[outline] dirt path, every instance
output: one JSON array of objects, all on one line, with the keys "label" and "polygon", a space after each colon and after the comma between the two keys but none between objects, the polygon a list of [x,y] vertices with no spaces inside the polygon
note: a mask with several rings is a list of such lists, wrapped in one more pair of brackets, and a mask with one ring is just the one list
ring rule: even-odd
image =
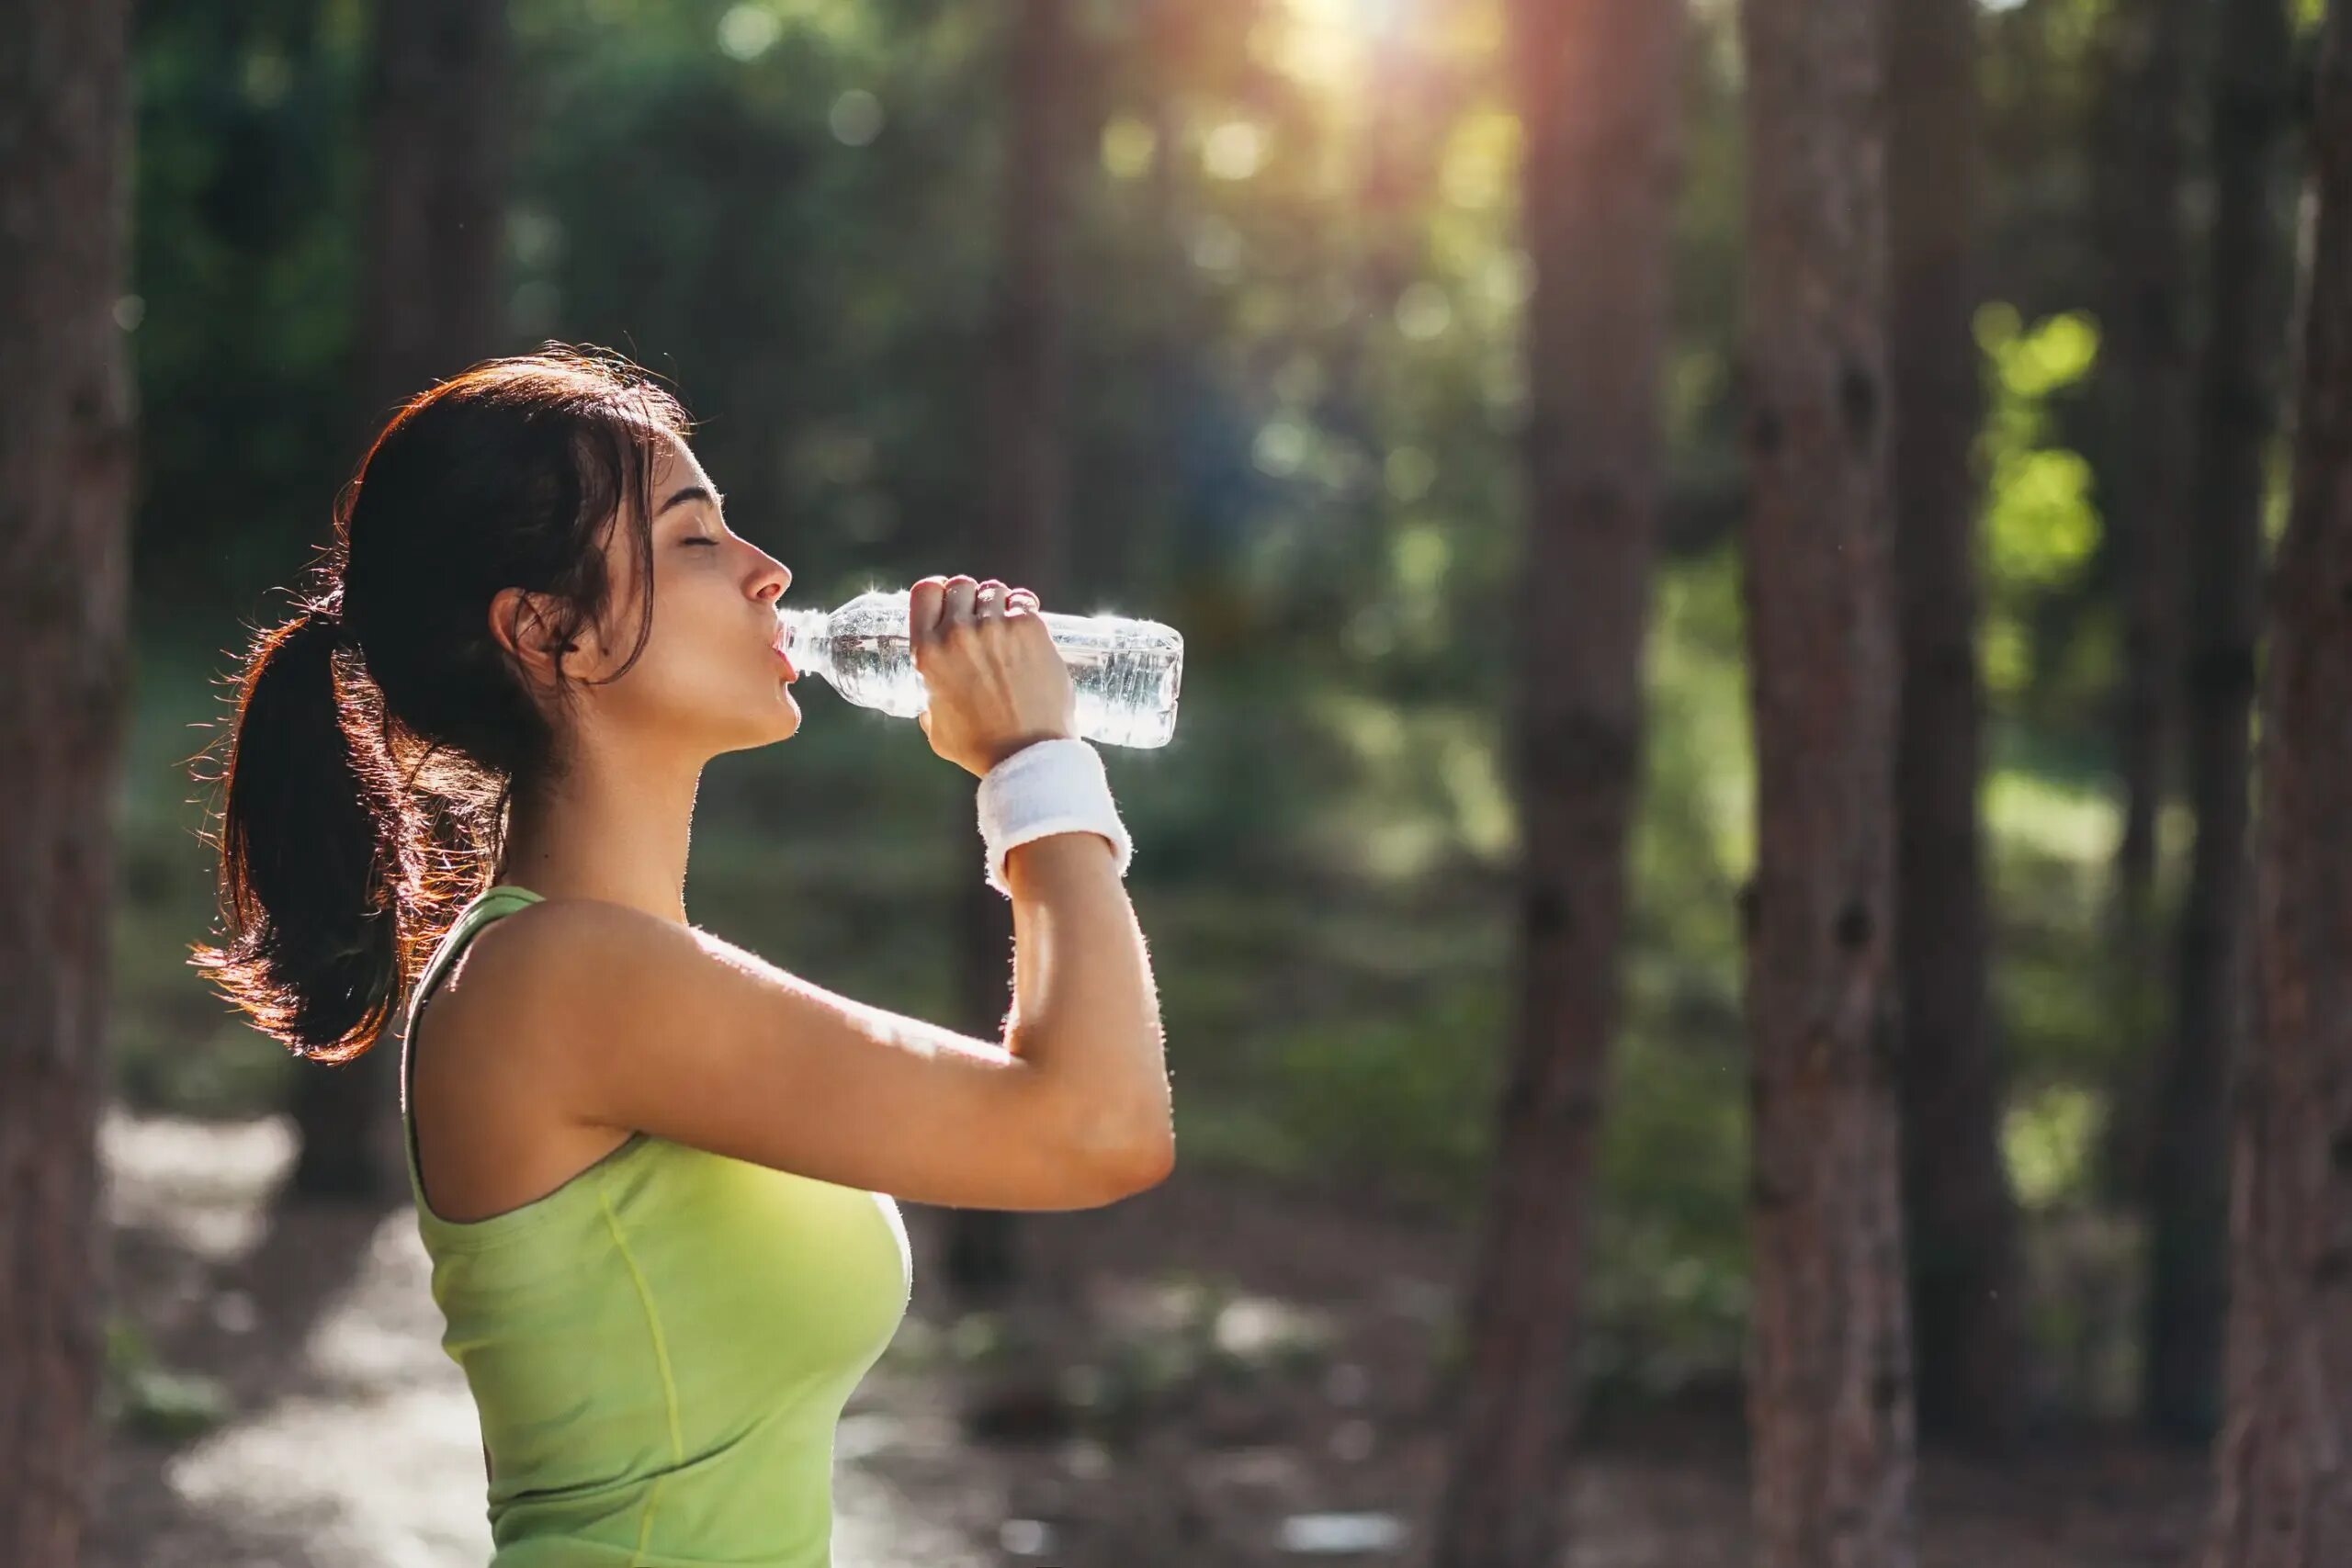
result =
[{"label": "dirt path", "polygon": [[[228,1126],[111,1115],[102,1134],[119,1292],[170,1367],[200,1370],[225,1382],[234,1417],[183,1445],[118,1432],[107,1449],[90,1568],[481,1568],[491,1556],[476,1417],[461,1373],[441,1350],[427,1259],[406,1209],[378,1216],[319,1207],[271,1214],[267,1202],[293,1156],[289,1124],[276,1119]],[[885,1479],[854,1461],[839,1467],[836,1558],[842,1568],[995,1563]],[[937,1442],[920,1410],[876,1410],[864,1389],[844,1417],[842,1445],[921,1451]]]},{"label": "dirt path", "polygon": [[[1443,1467],[1444,1411],[1430,1363],[1462,1261],[1460,1239],[1422,1222],[1182,1174],[1160,1190],[1112,1209],[1035,1218],[1024,1231],[1035,1290],[1001,1316],[953,1314],[940,1293],[941,1213],[907,1206],[918,1283],[908,1324],[845,1411],[836,1448],[837,1568],[978,1568],[982,1565],[1417,1563]],[[230,1418],[184,1441],[118,1430],[105,1458],[89,1568],[481,1568],[490,1557],[476,1421],[460,1373],[439,1349],[426,1261],[409,1211],[269,1210],[293,1149],[282,1118],[220,1125],[112,1114],[102,1134],[119,1298],[166,1365],[222,1379]],[[2002,1473],[1931,1463],[1921,1486],[1927,1568],[2154,1568],[2185,1562],[2203,1489],[2201,1462],[2118,1449],[2046,1455]],[[1575,1568],[1704,1568],[1744,1562],[1744,1483],[1736,1428],[1669,1421],[1609,1436],[1577,1467],[1571,1496]],[[1388,1516],[1401,1533],[1393,1550],[1317,1557],[1283,1550],[1285,1520],[1328,1511]]]}]

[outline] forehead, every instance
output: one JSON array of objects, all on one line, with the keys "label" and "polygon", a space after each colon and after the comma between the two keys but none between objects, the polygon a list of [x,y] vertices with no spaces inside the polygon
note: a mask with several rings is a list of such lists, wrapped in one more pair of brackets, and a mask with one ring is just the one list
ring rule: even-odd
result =
[{"label": "forehead", "polygon": [[698,459],[682,437],[669,432],[660,432],[655,441],[655,457],[650,475],[654,507],[659,508],[667,498],[680,489],[694,484],[716,491]]},{"label": "forehead", "polygon": [[[651,505],[658,512],[663,502],[681,489],[696,484],[716,495],[716,491],[689,446],[674,433],[658,430],[650,433],[653,460],[646,475]],[[618,581],[633,581],[637,574],[639,540],[650,538],[654,530],[652,521],[645,518],[639,498],[632,487],[622,507],[608,517],[599,540],[609,569]],[[677,519],[695,516],[691,507],[679,507],[664,525],[675,527]]]}]

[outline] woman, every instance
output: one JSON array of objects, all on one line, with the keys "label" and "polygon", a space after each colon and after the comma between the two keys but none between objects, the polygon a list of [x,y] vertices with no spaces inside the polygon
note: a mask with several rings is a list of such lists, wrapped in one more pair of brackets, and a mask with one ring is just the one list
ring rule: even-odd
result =
[{"label": "woman", "polygon": [[1028,591],[965,576],[926,578],[911,591],[910,636],[932,703],[922,726],[934,751],[978,776],[990,874],[1013,901],[1015,1001],[1001,1043],[974,1038],[834,995],[689,925],[682,896],[695,784],[708,758],[790,738],[800,722],[773,614],[791,572],[729,528],[674,400],[627,362],[555,347],[483,365],[415,397],[390,421],[344,492],[310,609],[259,638],[241,677],[219,842],[226,942],[195,960],[263,1028],[313,1061],[345,1063],[371,1047],[408,986],[400,1105],[412,1191],[450,1355],[465,1371],[481,1419],[495,1568],[828,1563],[833,1428],[846,1398],[891,1337],[910,1299],[910,1261],[896,1201],[1014,1211],[1095,1207],[1154,1185],[1173,1159],[1169,1090],[1148,959],[1121,879],[1128,850],[1091,750],[1072,736],[1073,686]]}]

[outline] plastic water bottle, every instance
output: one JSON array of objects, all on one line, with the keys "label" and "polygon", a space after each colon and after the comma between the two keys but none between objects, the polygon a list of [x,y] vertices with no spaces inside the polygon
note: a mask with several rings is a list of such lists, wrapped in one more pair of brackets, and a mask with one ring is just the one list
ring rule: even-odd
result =
[{"label": "plastic water bottle", "polygon": [[[1170,739],[1177,712],[1183,649],[1182,634],[1160,623],[1111,615],[1084,615],[1033,611],[1043,618],[1073,678],[1077,734],[1089,740],[1136,748],[1159,748]],[[860,595],[832,610],[778,608],[786,652],[797,672],[820,674],[846,701],[899,716],[911,718],[927,707],[930,695],[910,651],[909,592],[876,590]]]}]

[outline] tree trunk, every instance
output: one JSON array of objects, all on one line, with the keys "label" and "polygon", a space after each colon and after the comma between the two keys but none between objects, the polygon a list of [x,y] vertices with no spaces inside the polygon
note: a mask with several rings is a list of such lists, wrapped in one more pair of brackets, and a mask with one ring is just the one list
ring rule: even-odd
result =
[{"label": "tree trunk", "polygon": [[1758,774],[1758,867],[1746,900],[1752,1111],[1753,1339],[1748,1398],[1756,1561],[1765,1568],[1907,1568],[1916,1552],[1911,1510],[1914,1432],[1898,1168],[1897,1077],[1894,1055],[1895,649],[1889,561],[1884,152],[1881,6],[1872,0],[1747,0],[1741,17],[1748,94],[1745,431],[1751,494],[1744,581]]},{"label": "tree trunk", "polygon": [[2104,1159],[2112,1189],[2137,1195],[2143,1185],[2152,1116],[2151,1067],[2168,1026],[2156,955],[2156,827],[2166,787],[2177,696],[2179,558],[2193,449],[2193,379],[2184,307],[2188,292],[2188,241],[2181,209],[2189,159],[2190,47],[2199,0],[2119,0],[2108,17],[2094,174],[2098,248],[2107,263],[2097,385],[2096,472],[2102,515],[2115,559],[2116,589],[2124,631],[2115,730],[2124,818],[2116,859],[2111,938],[2115,1021],[2125,1039]]},{"label": "tree trunk", "polygon": [[2211,95],[2214,193],[2208,297],[2211,321],[2199,378],[2198,468],[2189,521],[2185,761],[2199,827],[2178,931],[2177,1015],[2164,1058],[2149,1169],[2149,1322],[2143,1388],[2144,1416],[2155,1432],[2201,1443],[2219,1425],[2226,1300],[2228,1097],[2230,1064],[2245,1025],[2249,727],[2258,628],[2265,452],[2274,426],[2289,279],[2286,218],[2279,197],[2292,69],[2292,34],[2285,0],[2228,0],[2221,6]]},{"label": "tree trunk", "polygon": [[[372,40],[365,259],[357,351],[355,446],[371,438],[391,408],[431,383],[503,348],[498,267],[506,179],[505,129],[511,41],[502,0],[378,0]],[[404,1201],[407,1189],[398,1121],[397,1051],[373,1049],[344,1066],[304,1066],[297,1075],[290,1105],[300,1145],[288,1187],[296,1195],[380,1204]]]},{"label": "tree trunk", "polygon": [[[1070,167],[1067,63],[1072,53],[1071,18],[1066,0],[1019,0],[1009,26],[1006,95],[1009,115],[1001,176],[1001,225],[988,380],[989,437],[985,528],[969,558],[947,569],[1035,589],[1046,608],[1065,610],[1070,554],[1065,521],[1068,457],[1064,422],[1066,364],[1065,252]],[[970,851],[969,871],[958,883],[962,1010],[974,1031],[990,1038],[1001,1032],[1010,1007],[1013,929],[1011,903],[982,880],[970,796],[961,795],[953,837]],[[969,1304],[1001,1302],[1018,1281],[1018,1215],[992,1210],[952,1210],[945,1260],[950,1290]]]},{"label": "tree trunk", "polygon": [[7,998],[0,1043],[0,1562],[67,1565],[78,1562],[101,1442],[96,1406],[109,1294],[96,1134],[103,1098],[115,855],[113,827],[129,683],[127,551],[132,403],[114,310],[124,278],[129,111],[125,6],[111,0],[64,6],[8,0],[0,11],[0,727],[11,808],[0,856],[0,995]]},{"label": "tree trunk", "polygon": [[1987,994],[1987,919],[1978,820],[1982,704],[1975,645],[1978,597],[1973,535],[1979,492],[1971,456],[1981,412],[1973,258],[1980,174],[1975,0],[1908,0],[1888,11],[1889,96],[1905,108],[1889,121],[1889,210],[1894,549],[1903,660],[1896,781],[1905,1174],[1920,1423],[1928,1429],[1996,1450],[2017,1433],[2022,1412],[2017,1220],[1998,1140],[2004,1097]]},{"label": "tree trunk", "polygon": [[1585,1232],[1610,1044],[1617,1024],[1619,945],[1624,920],[1626,839],[1641,768],[1643,646],[1660,496],[1660,380],[1669,331],[1668,285],[1679,157],[1679,84],[1686,18],[1679,0],[1601,0],[1577,7],[1521,0],[1513,14],[1525,155],[1522,169],[1524,230],[1535,273],[1525,343],[1532,408],[1524,452],[1531,505],[1521,603],[1516,772],[1524,830],[1518,943],[1519,1002],[1511,1066],[1501,1099],[1493,1184],[1465,1322],[1470,1354],[1433,1561],[1449,1567],[1547,1568],[1565,1557],[1565,1459],[1573,1430]]},{"label": "tree trunk", "polygon": [[2344,832],[2352,817],[2352,2],[2332,0],[2324,29],[2317,85],[2318,234],[2304,328],[2290,517],[2271,581],[2271,640],[2263,678],[2262,784],[2255,900],[2256,1024],[2240,1062],[2233,1109],[2227,1423],[2216,1450],[2216,1498],[2205,1568],[2333,1568],[2352,1555],[2352,842]]},{"label": "tree trunk", "polygon": [[499,268],[509,174],[507,106],[512,88],[510,27],[504,0],[378,0],[369,121],[369,169],[361,378],[363,394],[372,400],[368,436],[392,404],[504,347]]}]

